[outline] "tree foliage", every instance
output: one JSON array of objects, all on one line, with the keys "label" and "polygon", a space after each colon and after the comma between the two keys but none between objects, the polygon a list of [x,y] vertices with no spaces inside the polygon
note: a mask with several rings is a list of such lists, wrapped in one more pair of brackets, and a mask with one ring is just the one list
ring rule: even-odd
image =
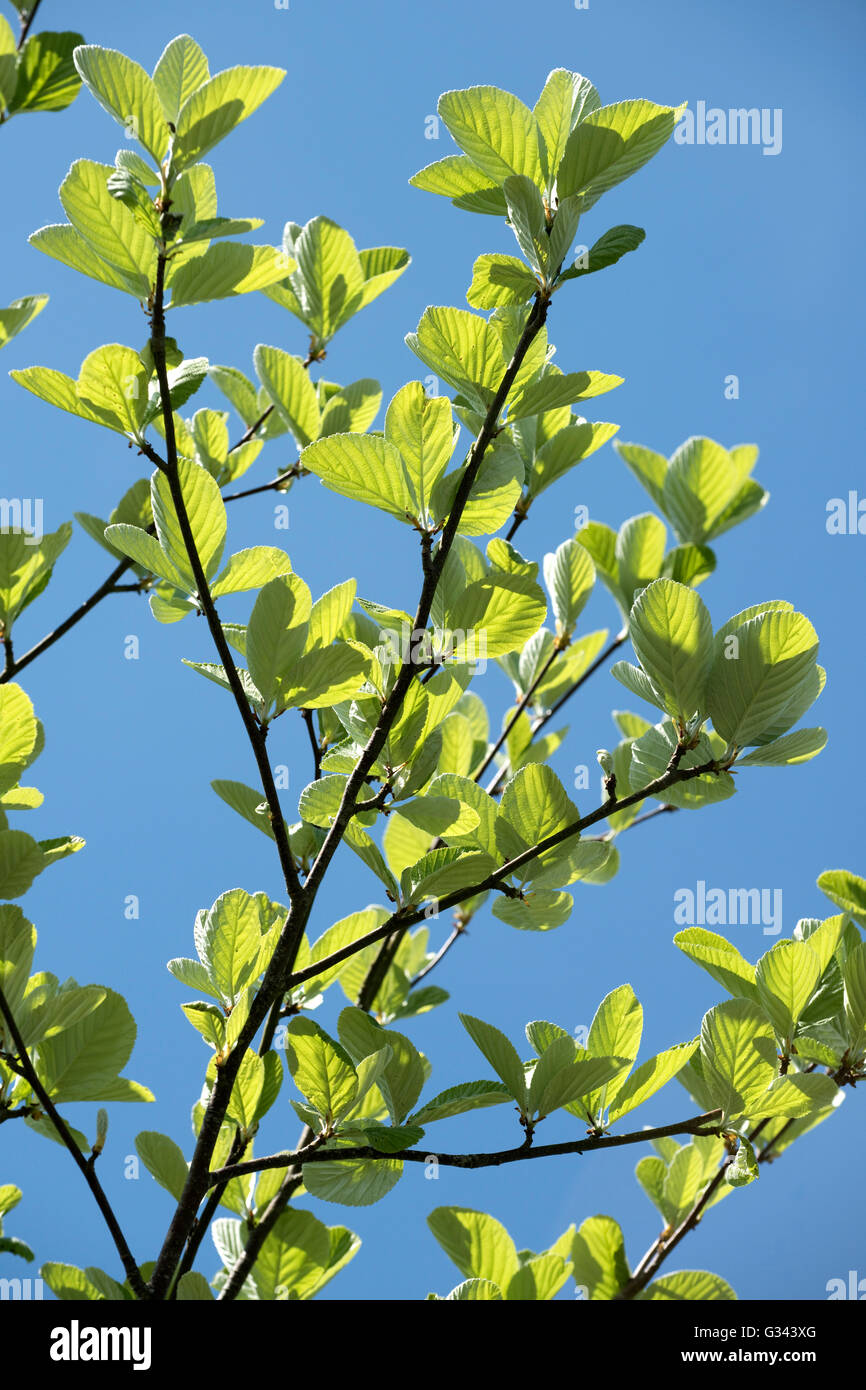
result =
[{"label": "tree foliage", "polygon": [[[110,553],[115,566],[89,606],[125,583],[147,594],[157,624],[204,616],[214,659],[187,663],[234,703],[259,781],[213,781],[218,799],[272,842],[284,882],[283,902],[232,887],[195,918],[189,954],[168,962],[190,1035],[191,1139],[142,1130],[137,1155],[166,1193],[166,1232],[139,1261],[110,1214],[119,1267],[110,1272],[45,1262],[41,1275],[59,1299],[312,1299],[359,1251],[357,1235],[322,1218],[381,1201],[461,1113],[506,1106],[514,1146],[470,1154],[438,1152],[438,1164],[478,1168],[631,1144],[650,1146],[635,1174],[664,1226],[656,1244],[632,1267],[615,1219],[592,1215],[541,1252],[520,1250],[493,1215],[452,1206],[430,1212],[429,1229],[462,1277],[447,1299],[553,1300],[571,1280],[588,1300],[732,1300],[727,1282],[701,1269],[659,1273],[666,1256],[703,1214],[835,1110],[866,1059],[866,882],[839,870],[819,880],[839,914],[802,922],[752,965],[723,935],[692,925],[674,945],[712,977],[725,996],[655,1056],[641,1051],[643,1009],[627,983],[601,999],[584,1044],[555,1022],[529,1021],[524,1041],[463,1010],[466,1080],[437,1092],[417,1021],[449,998],[428,976],[486,905],[502,928],[544,933],[591,909],[581,895],[621,871],[620,837],[643,816],[749,795],[764,766],[793,767],[821,753],[826,731],[802,724],[825,684],[814,626],[787,601],[757,602],[731,618],[712,613],[697,589],[716,569],[716,542],[762,509],[768,495],[752,476],[758,448],[691,437],[669,459],[639,444],[615,445],[656,508],[612,528],[594,520],[533,561],[513,544],[536,498],[603,447],[619,426],[584,417],[622,378],[587,364],[566,371],[554,363],[549,327],[582,278],[640,250],[643,228],[599,224],[594,206],[664,147],[683,108],[637,99],[604,104],[588,78],[554,70],[533,107],[490,85],[444,93],[438,113],[459,148],[410,181],[470,212],[507,219],[516,253],[479,256],[462,306],[430,306],[405,342],[445,391],[410,380],[385,407],[375,379],[338,384],[317,373],[339,330],[397,281],[409,252],[385,245],[359,250],[349,232],[324,217],[286,226],[280,247],[243,241],[262,221],[219,214],[209,153],[276,91],[285,74],[274,67],[234,67],[213,75],[202,49],[186,34],[170,42],[150,75],[131,58],[68,34],[24,33],[23,44],[0,22],[0,117],[67,106],[81,83],[133,140],[110,163],[76,160],[59,189],[66,221],[33,232],[35,248],[141,304],[149,330],[143,347],[104,343],[88,353],[75,380],[47,364],[13,369],[35,420],[44,403],[128,440],[154,471],[129,483],[108,519],[78,513],[82,532]],[[136,1027],[120,994],[34,969],[37,931],[17,903],[39,873],[84,845],[74,833],[38,841],[10,821],[43,801],[23,780],[42,750],[44,732],[18,674],[63,635],[55,632],[25,651],[38,601],[73,534],[69,523],[33,546],[20,532],[0,534],[0,621],[6,654],[0,708],[0,1123],[15,1118],[66,1147],[106,1217],[97,1161],[110,1137],[108,1109],[88,1136],[65,1119],[71,1102],[152,1102],[151,1090],[126,1075]],[[384,566],[377,595],[362,598],[335,558],[334,586],[317,597],[278,546],[232,550],[227,490],[280,438],[298,458],[252,491],[324,485],[388,533],[407,527],[418,541],[418,600],[393,593]],[[618,744],[599,751],[602,797],[579,808],[549,763],[568,729],[545,730],[561,704],[629,640],[635,657],[611,668],[641,712],[617,711]],[[260,292],[288,311],[287,337],[303,324],[305,352],[260,343],[245,370],[204,357],[189,306]],[[313,940],[309,921],[323,881],[345,848],[362,861],[378,903],[350,911]],[[309,729],[314,772],[297,798],[279,798],[266,746],[271,723],[289,712]],[[497,661],[515,688],[500,730],[471,681],[483,661]],[[615,605],[620,632],[583,631],[582,613],[599,579]],[[0,346],[25,326],[45,301],[33,296],[0,313]],[[650,1131],[636,1111],[665,1087],[673,1121]],[[216,603],[229,593],[250,595],[247,622],[222,623]],[[570,259],[580,220],[591,214],[595,239],[586,256]],[[541,1143],[557,1111],[574,1121],[572,1139]],[[210,382],[231,410],[198,407],[193,397]],[[436,947],[430,923],[453,909],[452,935]],[[32,1259],[23,1240],[2,1236],[0,1251]],[[0,1187],[0,1215],[15,1209],[22,1191]],[[341,1011],[317,1010],[335,984],[345,997]],[[683,1115],[673,1080],[691,1097]],[[302,1128],[291,1138],[287,1100]]]}]

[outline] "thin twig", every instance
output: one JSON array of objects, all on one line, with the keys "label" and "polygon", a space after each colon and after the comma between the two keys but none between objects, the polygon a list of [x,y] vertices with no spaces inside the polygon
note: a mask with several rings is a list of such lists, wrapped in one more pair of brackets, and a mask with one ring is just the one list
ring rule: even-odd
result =
[{"label": "thin twig", "polygon": [[[127,586],[117,582],[133,565],[132,559],[123,559],[99,586],[79,607],[54,629],[20,657],[10,662],[9,657],[11,641],[7,647],[6,665],[0,676],[0,684],[7,682],[53,645],[85,617],[105,598],[111,594],[141,588],[138,584]],[[258,493],[276,490],[290,477],[300,477],[307,470],[300,470],[297,461],[292,467],[265,484],[230,494],[223,494],[223,503],[240,500]],[[250,440],[268,417],[274,407],[270,407],[262,415],[229,450],[230,455]],[[154,451],[145,448],[139,451],[153,461]],[[155,529],[152,525],[146,528],[151,534]]]},{"label": "thin twig", "polygon": [[132,566],[132,560],[124,560],[114,568],[99,587],[71,614],[54,629],[21,656],[10,662],[8,658],[8,647],[6,667],[0,676],[0,685],[10,680],[62,637],[79,622],[104,598],[116,591],[117,582]]},{"label": "thin twig", "polygon": [[410,989],[414,989],[443,959],[458,939],[467,932],[463,925],[456,925],[450,935],[438,951],[425,966],[412,980],[410,984]]},{"label": "thin twig", "polygon": [[41,0],[34,0],[29,11],[22,19],[20,33],[17,45],[17,51],[21,52],[28,37],[29,33],[37,12],[41,4]]},{"label": "thin twig", "polygon": [[[580,834],[585,829],[605,819],[613,812],[624,809],[674,785],[701,776],[718,774],[719,768],[714,761],[689,768],[678,767],[666,772],[644,787],[622,799],[608,799],[592,812],[552,834],[495,870],[481,881],[455,890],[436,900],[435,910],[440,913],[486,890],[503,888],[506,880],[519,869],[545,852]],[[286,988],[292,988],[341,963],[365,948],[430,917],[430,902],[426,907],[398,909],[385,923],[319,962],[292,974],[286,982]]]},{"label": "thin twig", "polygon": [[[628,629],[623,629],[617,635],[565,693],[546,711],[533,722],[531,733],[532,739],[545,726],[573,695],[577,693],[597,670],[601,668],[628,638]],[[505,762],[485,789],[489,794],[494,796],[505,779],[510,768],[510,763]]]},{"label": "thin twig", "polygon": [[480,766],[473,775],[473,780],[478,782],[499,751],[506,742],[509,735],[558,656],[566,648],[555,642],[553,649],[528,688],[521,697],[496,742],[492,745]]},{"label": "thin twig", "polygon": [[314,712],[310,709],[302,709],[301,714],[307,730],[313,756],[314,766],[314,780],[319,780],[321,773],[322,750],[315,731],[314,722]]}]

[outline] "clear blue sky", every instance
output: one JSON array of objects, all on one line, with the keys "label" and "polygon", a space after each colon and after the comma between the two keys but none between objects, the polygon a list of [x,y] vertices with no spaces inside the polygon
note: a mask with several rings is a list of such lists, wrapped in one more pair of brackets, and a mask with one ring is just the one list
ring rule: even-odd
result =
[{"label": "clear blue sky", "polygon": [[[629,980],[646,1008],[645,1053],[692,1036],[719,991],[672,947],[674,890],[696,884],[783,889],[785,935],[800,916],[830,913],[814,882],[825,867],[864,871],[861,795],[845,742],[862,723],[862,583],[865,537],[826,534],[826,501],[865,485],[857,450],[864,302],[858,231],[864,225],[862,75],[865,12],[852,0],[701,4],[680,0],[594,0],[580,12],[568,0],[331,4],[162,0],[131,6],[45,1],[40,22],[128,52],[149,68],[175,33],[191,31],[217,69],[239,62],[282,64],[289,75],[274,97],[213,156],[222,213],[266,218],[260,238],[279,243],[283,224],[324,213],[348,228],[359,245],[405,245],[414,257],[404,279],[339,335],[325,367],[330,380],[377,375],[388,397],[419,370],[403,341],[427,304],[461,304],[478,253],[511,249],[508,228],[408,187],[409,175],[453,146],[423,138],[441,90],[492,82],[533,103],[549,69],[562,65],[590,75],[606,102],[641,95],[661,102],[783,109],[783,150],[770,158],[756,146],[671,146],[587,215],[585,240],[622,221],[646,227],[646,244],[620,264],[557,295],[549,327],[563,369],[616,371],[626,382],[595,414],[621,422],[621,436],[668,454],[692,433],[761,446],[757,475],[773,494],[766,512],[718,542],[719,570],[702,591],[717,624],[754,600],[785,596],[816,623],[830,679],[816,712],[831,734],[825,755],[802,769],[743,772],[737,797],[713,809],[663,818],[624,837],[622,874],[605,889],[578,889],[573,920],[545,937],[515,932],[484,913],[435,978],[453,994],[450,1003],[408,1027],[435,1065],[431,1092],[487,1071],[457,1024],[457,1008],[483,1016],[519,1039],[526,1020],[545,1016],[573,1030],[612,987]],[[121,988],[138,1020],[140,1038],[128,1072],[157,1093],[154,1107],[114,1107],[101,1174],[141,1261],[154,1256],[170,1214],[170,1199],[147,1177],[125,1182],[122,1169],[138,1129],[162,1129],[190,1148],[189,1114],[208,1056],[177,1007],[188,995],[164,970],[170,956],[191,954],[194,913],[232,885],[279,894],[278,868],[267,844],[212,795],[212,777],[253,781],[248,753],[229,699],[180,664],[180,657],[211,659],[204,623],[157,626],[142,598],[114,597],[22,676],[49,738],[33,779],[47,797],[26,828],[85,835],[87,850],[39,879],[23,905],[39,928],[38,967]],[[0,135],[5,199],[0,301],[47,290],[50,307],[2,356],[3,495],[44,496],[48,529],[80,510],[105,515],[144,468],[116,437],[41,405],[7,379],[8,369],[40,362],[72,373],[100,342],[143,343],[147,329],[136,303],[43,257],[25,242],[32,229],[62,218],[55,189],[76,156],[112,162],[121,132],[86,93],[64,114],[16,118]],[[633,1262],[657,1234],[658,1218],[632,1178],[638,1150],[476,1174],[444,1171],[434,1184],[416,1166],[382,1205],[360,1210],[315,1204],[318,1215],[360,1232],[364,1249],[328,1291],[333,1298],[416,1299],[459,1280],[424,1225],[433,1205],[458,1203],[488,1210],[507,1224],[519,1244],[542,1249],[570,1223],[602,1211],[622,1222]],[[863,1098],[850,1092],[841,1114],[709,1217],[671,1266],[712,1268],[747,1298],[822,1299],[828,1280],[863,1266],[863,1195],[850,1181],[853,1154],[866,1138]],[[306,479],[292,494],[289,537],[273,531],[273,500],[266,496],[231,508],[230,544],[283,543],[315,594],[353,574],[363,595],[404,608],[414,603],[418,559],[408,532]],[[62,1151],[15,1126],[4,1127],[1,1179],[26,1191],[6,1228],[33,1244],[38,1257],[118,1269],[94,1209]],[[519,542],[537,560],[567,537],[575,504],[614,526],[649,503],[609,445],[538,502]],[[302,326],[260,295],[176,313],[172,326],[186,352],[247,370],[257,341],[304,351]],[[77,532],[49,591],[19,625],[18,645],[39,637],[99,582],[107,568],[96,545]],[[607,674],[593,678],[555,765],[564,779],[614,737],[609,708],[635,705]],[[380,894],[348,852],[317,906],[314,934]],[[498,1148],[514,1139],[505,1108],[441,1125],[428,1144]],[[293,766],[289,816],[310,773],[302,727],[282,719],[271,755]],[[663,1123],[692,1112],[676,1083],[640,1111],[643,1123]],[[298,1126],[283,1094],[258,1147],[290,1143]],[[509,697],[504,677],[491,672],[477,684],[497,720]],[[284,440],[268,447],[252,481],[292,461]],[[599,585],[583,629],[617,623]],[[732,929],[751,960],[771,943],[756,926]],[[543,1138],[576,1136],[573,1120],[547,1121]],[[124,920],[124,897],[140,895],[141,920]],[[123,660],[126,635],[140,636],[141,660]],[[92,1130],[92,1107],[75,1106],[69,1118]],[[739,400],[724,399],[724,378],[739,376]],[[219,1263],[207,1244],[200,1267],[210,1275]],[[335,1017],[336,986],[321,1021]]]}]

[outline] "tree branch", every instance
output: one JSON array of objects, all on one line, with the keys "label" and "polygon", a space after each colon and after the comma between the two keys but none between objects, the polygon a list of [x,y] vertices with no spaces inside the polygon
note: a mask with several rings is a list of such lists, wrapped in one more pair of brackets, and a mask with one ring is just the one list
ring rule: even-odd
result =
[{"label": "tree branch", "polygon": [[533,1146],[523,1143],[517,1147],[490,1153],[453,1154],[449,1153],[432,1153],[429,1147],[391,1152],[383,1152],[370,1146],[357,1146],[326,1149],[315,1145],[291,1154],[283,1153],[224,1167],[210,1174],[211,1182],[218,1183],[264,1170],[283,1167],[290,1163],[301,1168],[309,1163],[359,1160],[400,1161],[427,1164],[433,1157],[439,1166],[466,1169],[488,1168],[535,1159],[571,1155],[621,1147],[677,1135],[718,1135],[720,1129],[713,1122],[721,1118],[722,1110],[714,1110],[692,1118],[656,1128],[649,1128],[621,1135],[594,1136],[581,1140]]},{"label": "tree branch", "polygon": [[[690,780],[703,775],[718,774],[719,768],[714,761],[691,768],[674,767],[641,789],[624,798],[608,800],[592,812],[549,836],[506,863],[476,884],[455,890],[436,901],[436,911],[441,912],[485,890],[500,888],[506,879],[524,865],[545,852],[580,834],[582,830],[605,819],[613,812],[624,809],[677,783]],[[291,975],[286,983],[286,988],[292,988],[342,962],[367,947],[419,922],[430,916],[428,901],[427,908],[399,909],[382,925],[317,963]]]},{"label": "tree branch", "polygon": [[301,714],[307,730],[312,752],[314,764],[314,780],[319,780],[321,773],[321,766],[322,750],[315,731],[314,722],[314,712],[310,709],[302,709]]},{"label": "tree branch", "polygon": [[[565,693],[555,702],[553,706],[534,721],[531,731],[531,739],[545,726],[573,695],[577,693],[596,671],[601,668],[628,638],[628,632],[625,627],[617,635]],[[510,764],[505,762],[485,789],[489,795],[495,795],[509,772]]]},{"label": "tree branch", "polygon": [[509,735],[530,702],[533,695],[544,679],[556,659],[565,648],[556,642],[553,649],[529,687],[520,698],[511,716],[505,724],[499,737],[489,750],[483,761],[473,776],[473,780],[478,782],[499,751],[506,742]]},{"label": "tree branch", "polygon": [[4,993],[0,988],[0,1010],[15,1048],[22,1075],[27,1081],[88,1185],[114,1243],[131,1288],[139,1300],[149,1299],[149,1293],[108,1199],[95,1172],[92,1161],[85,1158],[38,1076]]},{"label": "tree branch", "polygon": [[17,51],[20,53],[24,46],[42,0],[33,0],[33,3],[29,11],[21,21],[21,27],[19,37],[17,44]]}]

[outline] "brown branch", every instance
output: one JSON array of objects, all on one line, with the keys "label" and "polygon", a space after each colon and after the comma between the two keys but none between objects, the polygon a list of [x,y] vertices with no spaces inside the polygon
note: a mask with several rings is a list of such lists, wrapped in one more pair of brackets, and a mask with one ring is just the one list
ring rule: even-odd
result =
[{"label": "brown branch", "polygon": [[499,751],[506,742],[509,735],[558,656],[566,648],[555,641],[553,649],[529,687],[522,695],[496,742],[492,745],[480,766],[473,775],[473,780],[478,782]]},{"label": "brown branch", "polygon": [[[532,739],[548,723],[573,695],[577,693],[596,671],[601,668],[628,638],[627,629],[623,629],[617,635],[565,693],[546,711],[533,722],[531,733]],[[508,774],[510,763],[505,763],[498,771],[486,788],[488,794],[495,795]]]},{"label": "brown branch", "polygon": [[[436,912],[442,912],[486,890],[502,888],[505,880],[522,867],[545,852],[580,834],[582,830],[607,818],[611,813],[637,803],[679,782],[688,781],[700,776],[718,774],[719,768],[714,761],[691,768],[678,767],[664,773],[643,788],[622,799],[609,799],[590,813],[547,837],[500,867],[476,884],[455,890],[436,901]],[[398,909],[384,924],[314,965],[292,974],[286,982],[286,988],[292,988],[339,964],[365,948],[423,920],[430,916],[428,903],[426,908]]]},{"label": "brown branch", "polygon": [[714,1110],[686,1120],[655,1128],[648,1128],[626,1134],[591,1136],[581,1140],[530,1146],[523,1142],[519,1147],[488,1153],[454,1154],[450,1153],[432,1153],[429,1146],[392,1152],[383,1152],[370,1146],[352,1146],[325,1149],[313,1144],[306,1149],[293,1153],[281,1153],[222,1168],[210,1174],[211,1183],[220,1183],[236,1177],[292,1164],[299,1167],[316,1162],[340,1162],[357,1160],[400,1161],[427,1164],[434,1157],[439,1166],[466,1169],[479,1169],[550,1157],[572,1155],[632,1145],[675,1135],[710,1136],[719,1134],[719,1126],[713,1123],[721,1118],[722,1110]]},{"label": "brown branch", "polygon": [[42,0],[33,0],[31,8],[21,20],[21,27],[16,50],[20,53],[27,39],[34,20]]},{"label": "brown branch", "polygon": [[310,709],[302,709],[301,714],[307,730],[312,752],[314,764],[314,780],[319,780],[321,773],[321,767],[322,751],[320,743],[316,735],[314,724],[314,712]]},{"label": "brown branch", "polygon": [[[487,411],[481,428],[469,451],[460,482],[435,557],[429,555],[430,538],[422,539],[422,556],[424,579],[413,626],[415,632],[426,630],[437,586],[456,535],[463,512],[487,449],[497,433],[499,417],[527,351],[546,321],[550,299],[539,291],[499,387]],[[343,837],[361,788],[376,760],[401,709],[410,684],[418,669],[413,648],[401,666],[378,721],[352,773],[347,780],[340,806],[307,878],[306,887],[314,894]],[[362,991],[365,1003],[359,1000],[359,1007],[369,1007],[366,1000],[377,991],[381,982],[373,978],[377,972],[371,971]]]},{"label": "brown branch", "polygon": [[111,1236],[130,1285],[136,1297],[141,1300],[149,1299],[149,1293],[108,1199],[95,1172],[92,1160],[85,1158],[38,1076],[4,993],[0,988],[0,1009],[16,1051],[20,1072],[38,1098],[41,1106],[85,1179]]},{"label": "brown branch", "polygon": [[[138,589],[140,585],[120,586],[117,581],[134,565],[131,559],[123,559],[93,593],[68,617],[18,659],[10,661],[11,639],[6,647],[6,665],[0,676],[0,684],[7,682],[60,639],[110,594]],[[303,476],[297,461],[292,467],[265,484],[229,494],[223,494],[223,502],[227,503],[265,492],[277,490],[290,478]],[[234,452],[251,439],[269,416],[274,407],[269,407],[230,448],[229,453]],[[139,451],[152,461],[159,458],[154,451],[146,447]],[[152,525],[146,528],[152,534],[155,529]],[[156,466],[163,466],[160,459]]]},{"label": "brown branch", "polygon": [[461,923],[453,928],[451,933],[445,942],[427,964],[410,982],[410,989],[414,989],[441,961],[460,937],[466,933],[466,928]]}]

